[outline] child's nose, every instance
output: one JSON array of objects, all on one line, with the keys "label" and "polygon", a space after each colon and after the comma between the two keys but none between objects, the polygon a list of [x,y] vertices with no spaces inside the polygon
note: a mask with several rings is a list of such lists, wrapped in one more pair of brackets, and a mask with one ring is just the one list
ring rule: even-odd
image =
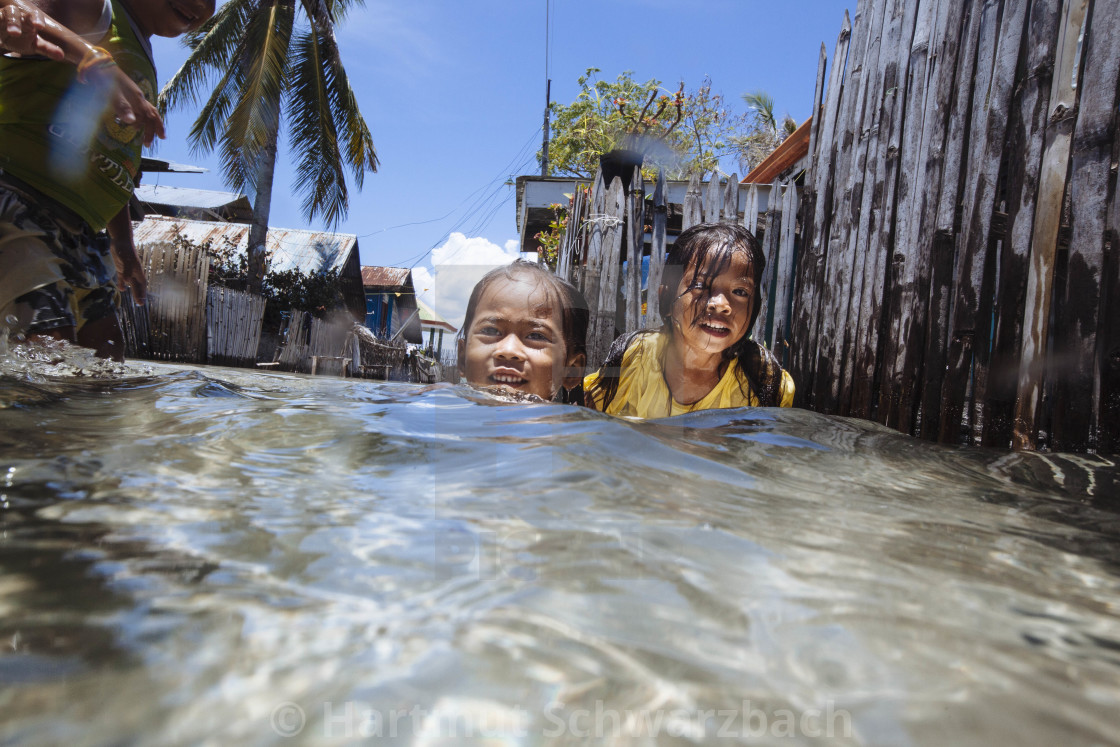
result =
[{"label": "child's nose", "polygon": [[514,334],[507,334],[498,344],[495,351],[496,357],[508,360],[520,360],[524,358],[524,353],[518,337]]},{"label": "child's nose", "polygon": [[722,293],[714,293],[708,298],[707,307],[710,312],[719,313],[725,313],[730,311],[730,305],[726,296]]}]

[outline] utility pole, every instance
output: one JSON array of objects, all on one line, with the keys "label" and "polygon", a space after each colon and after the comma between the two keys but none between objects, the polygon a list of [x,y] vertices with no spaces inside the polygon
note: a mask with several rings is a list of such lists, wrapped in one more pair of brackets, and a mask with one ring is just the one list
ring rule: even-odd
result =
[{"label": "utility pole", "polygon": [[546,106],[544,112],[543,136],[541,166],[541,176],[544,177],[548,176],[549,166],[549,145],[550,123],[550,78],[546,82]]}]

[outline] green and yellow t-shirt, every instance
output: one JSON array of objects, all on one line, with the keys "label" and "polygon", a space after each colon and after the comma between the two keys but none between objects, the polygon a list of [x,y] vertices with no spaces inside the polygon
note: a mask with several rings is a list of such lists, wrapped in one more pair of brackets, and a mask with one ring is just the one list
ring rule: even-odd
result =
[{"label": "green and yellow t-shirt", "polygon": [[[80,216],[95,230],[100,230],[121,210],[133,192],[140,163],[143,133],[134,127],[117,123],[106,92],[96,85],[78,83],[74,64],[41,59],[25,59],[0,56],[0,168]],[[149,48],[135,33],[121,4],[112,0],[112,19],[103,39],[89,41],[108,50],[118,65],[138,86],[150,102],[155,102],[157,79]]]}]

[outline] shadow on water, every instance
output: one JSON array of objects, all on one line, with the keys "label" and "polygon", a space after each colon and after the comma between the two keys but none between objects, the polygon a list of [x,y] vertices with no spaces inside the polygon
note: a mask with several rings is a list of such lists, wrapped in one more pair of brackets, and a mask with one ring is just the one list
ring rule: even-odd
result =
[{"label": "shadow on water", "polygon": [[[103,371],[9,360],[0,379],[0,708],[0,741],[113,743],[262,742],[299,733],[301,741],[335,743],[376,735],[401,743],[452,742],[451,727],[514,743],[574,742],[592,738],[711,743],[721,732],[736,739],[796,737],[848,744],[952,744],[1108,742],[1120,700],[1120,568],[1117,465],[1103,458],[937,447],[862,421],[784,410],[713,411],[660,421],[630,422],[567,406],[510,404],[476,391],[153,364]],[[827,720],[836,733],[812,733]]]}]

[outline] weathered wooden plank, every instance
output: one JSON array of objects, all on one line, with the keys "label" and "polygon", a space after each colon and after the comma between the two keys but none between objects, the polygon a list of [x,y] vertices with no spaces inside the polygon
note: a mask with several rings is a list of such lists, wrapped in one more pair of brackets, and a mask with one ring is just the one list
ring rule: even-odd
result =
[{"label": "weathered wooden plank", "polygon": [[1056,359],[1061,363],[1054,370],[1054,402],[1051,420],[1051,446],[1054,450],[1081,452],[1098,447],[1097,414],[1100,408],[1100,382],[1105,351],[1101,346],[1102,294],[1107,282],[1104,277],[1107,235],[1107,214],[1113,150],[1117,132],[1117,82],[1120,78],[1120,13],[1098,1],[1092,7],[1079,88],[1076,122],[1071,141],[1070,217],[1071,233],[1067,270],[1057,289],[1058,306],[1053,337]]},{"label": "weathered wooden plank", "polygon": [[[992,260],[990,234],[992,216],[996,208],[996,188],[1006,140],[1006,128],[1028,4],[1018,1],[1003,8],[1002,21],[997,24],[998,7],[991,10],[992,53],[980,55],[985,65],[977,64],[977,82],[973,103],[973,131],[976,135],[964,197],[964,217],[958,255],[947,368],[942,393],[939,441],[952,443],[959,440],[960,426],[970,378],[975,388],[984,383],[990,349],[991,311],[994,288],[994,274],[989,268]],[[981,22],[981,45],[986,48],[988,8],[985,2]],[[971,412],[969,420],[975,419],[977,413]],[[993,7],[1001,4],[991,0]]]},{"label": "weathered wooden plank", "polygon": [[662,278],[666,251],[667,214],[665,175],[663,169],[659,169],[658,176],[653,196],[652,207],[653,212],[652,221],[651,249],[649,273],[647,283],[647,310],[644,320],[644,326],[648,328],[658,327],[661,323],[661,312],[659,306],[659,289]]},{"label": "weathered wooden plank", "polygon": [[819,139],[822,116],[822,105],[824,92],[825,77],[827,70],[827,54],[826,45],[822,42],[819,56],[818,69],[811,109],[811,117],[809,151],[810,156],[808,169],[805,178],[805,183],[810,184],[815,178],[815,158],[819,145]]},{"label": "weathered wooden plank", "polygon": [[866,417],[884,417],[885,409],[876,413],[877,385],[882,376],[882,327],[887,279],[888,257],[892,248],[900,147],[904,129],[904,110],[910,42],[913,36],[917,13],[913,3],[897,0],[885,8],[881,45],[876,76],[879,80],[877,100],[878,108],[869,136],[867,164],[856,256],[862,258],[858,315],[855,313],[854,360],[847,368],[851,373],[850,413]]},{"label": "weathered wooden plank", "polygon": [[889,323],[883,363],[882,391],[890,406],[880,408],[880,419],[904,432],[911,432],[915,413],[914,395],[922,369],[926,332],[924,309],[928,299],[930,264],[929,244],[920,244],[920,238],[931,222],[941,177],[939,154],[929,152],[929,144],[944,131],[945,99],[938,99],[938,83],[943,81],[939,73],[952,75],[953,66],[944,64],[940,42],[947,20],[946,5],[926,2],[917,11],[907,67],[908,82],[895,197],[893,246],[890,261],[890,291],[886,298]]},{"label": "weathered wooden plank", "polygon": [[[1103,272],[1100,337],[1101,361],[1098,451],[1103,454],[1120,454],[1120,199],[1117,173],[1113,173],[1111,177],[1105,231],[1108,248],[1106,266]],[[1113,160],[1120,161],[1120,139],[1114,139]]]},{"label": "weathered wooden plank", "polygon": [[690,176],[683,206],[682,225],[681,230],[683,231],[692,226],[702,222],[702,200],[700,184],[701,174],[694,173]]},{"label": "weathered wooden plank", "polygon": [[1022,337],[1025,293],[1043,142],[1049,114],[1048,105],[1061,8],[1050,0],[1032,0],[1026,39],[1026,57],[1016,85],[1017,96],[1008,125],[1008,140],[1005,157],[1008,167],[1005,190],[1008,219],[999,260],[999,285],[997,289],[991,362],[983,401],[985,428],[981,438],[984,445],[1008,448],[1012,445],[1012,434]]},{"label": "weathered wooden plank", "polygon": [[793,288],[794,278],[793,273],[797,219],[797,213],[799,202],[795,184],[791,182],[786,185],[782,200],[782,215],[779,241],[778,264],[775,270],[772,335],[771,349],[779,358],[783,365],[787,364],[789,341],[790,310],[789,306]]},{"label": "weathered wooden plank", "polygon": [[[605,224],[602,219],[606,202],[606,191],[601,171],[598,171],[594,179],[589,214],[585,223],[579,229],[588,234],[588,247],[587,258],[582,269],[582,280],[580,287],[589,305],[589,330],[594,330],[598,311],[598,298],[603,268],[602,259],[602,247]],[[589,365],[598,365],[599,359],[589,358]]]},{"label": "weathered wooden plank", "polygon": [[722,204],[722,211],[720,221],[727,223],[734,223],[738,222],[738,205],[739,181],[736,173],[732,173],[728,179],[723,193]]},{"label": "weathered wooden plank", "polygon": [[884,3],[873,3],[870,14],[865,2],[858,7],[854,18],[843,104],[837,127],[839,141],[834,173],[834,189],[828,254],[825,264],[825,282],[830,291],[826,303],[822,303],[815,384],[815,402],[823,411],[847,414],[847,403],[841,403],[839,396],[848,358],[845,350],[851,327],[848,316],[851,300],[852,277],[857,268],[855,252],[866,152],[865,140],[861,135],[874,107],[873,103],[869,105],[868,90],[876,87],[876,80],[867,78],[876,68]]},{"label": "weathered wooden plank", "polygon": [[708,184],[704,201],[703,210],[704,222],[719,222],[722,212],[722,193],[718,171],[713,171]]},{"label": "weathered wooden plank", "polygon": [[[812,231],[810,245],[803,248],[799,263],[800,286],[795,306],[794,348],[791,362],[792,372],[802,391],[812,392],[816,367],[819,317],[823,294],[829,290],[823,285],[829,231],[832,181],[832,161],[835,148],[833,143],[843,86],[843,75],[851,33],[851,23],[846,11],[843,26],[837,40],[828,86],[819,140],[820,145],[814,168]],[[815,405],[811,396],[806,401],[811,406]]]},{"label": "weathered wooden plank", "polygon": [[983,6],[978,2],[966,7],[962,22],[962,45],[957,58],[955,96],[952,100],[947,133],[943,150],[944,162],[930,249],[928,303],[923,309],[926,319],[925,359],[921,371],[921,390],[918,401],[922,409],[921,428],[925,438],[936,438],[940,431],[941,399],[948,349],[948,339],[954,290],[954,265],[960,230],[962,204],[961,200],[970,166],[968,150],[975,126],[971,118],[972,101],[976,94],[975,78],[980,49],[981,24]]},{"label": "weathered wooden plank", "polygon": [[761,285],[754,291],[762,295],[762,304],[753,329],[754,340],[765,342],[771,348],[773,343],[772,330],[773,313],[770,308],[775,295],[773,290],[776,266],[778,265],[781,240],[780,229],[782,217],[781,210],[781,186],[776,178],[770,188],[768,207],[764,220],[763,247],[765,266]]},{"label": "weathered wooden plank", "polygon": [[644,184],[639,166],[635,168],[631,183],[631,189],[626,198],[626,216],[628,229],[626,239],[627,272],[624,328],[626,332],[637,331],[642,319],[641,300],[641,284],[644,243]]},{"label": "weathered wooden plank", "polygon": [[1031,246],[1019,373],[1019,390],[1016,405],[1013,440],[1016,447],[1026,449],[1037,448],[1039,404],[1043,375],[1043,365],[1048,338],[1055,255],[1068,167],[1073,119],[1070,113],[1076,104],[1076,91],[1073,84],[1073,74],[1080,57],[1079,38],[1088,9],[1088,0],[1064,0],[1049,103],[1051,114],[1045,137]]},{"label": "weathered wooden plank", "polygon": [[625,212],[625,193],[620,179],[615,177],[606,193],[604,213],[600,219],[604,224],[602,239],[602,279],[596,300],[588,299],[589,304],[595,304],[594,325],[591,329],[588,341],[588,355],[592,361],[603,361],[611,343],[620,331],[615,326],[617,308],[620,256],[623,234],[623,223]]},{"label": "weathered wooden plank", "polygon": [[743,224],[753,235],[757,235],[757,223],[759,199],[758,190],[758,186],[752,183],[748,187],[744,209]]}]

